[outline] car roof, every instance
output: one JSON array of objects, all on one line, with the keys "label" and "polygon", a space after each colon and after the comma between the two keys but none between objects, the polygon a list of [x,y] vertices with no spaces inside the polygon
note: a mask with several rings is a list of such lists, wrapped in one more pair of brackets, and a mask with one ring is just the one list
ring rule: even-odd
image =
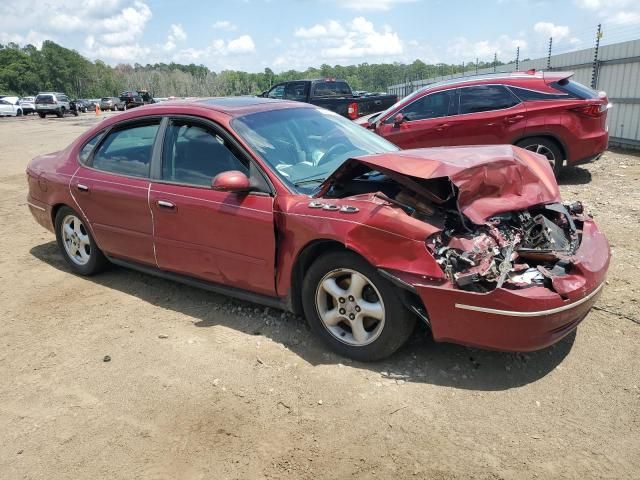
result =
[{"label": "car roof", "polygon": [[317,108],[312,105],[300,102],[273,99],[249,96],[238,96],[234,97],[222,97],[200,98],[181,100],[172,100],[146,106],[142,108],[152,109],[160,107],[182,106],[203,107],[235,117],[257,112],[271,110],[286,108]]},{"label": "car roof", "polygon": [[552,72],[531,70],[527,72],[509,72],[482,74],[458,77],[451,79],[433,83],[426,85],[417,91],[425,91],[443,87],[452,86],[468,83],[480,83],[484,82],[491,83],[510,80],[533,80],[537,79],[542,80],[558,80],[572,76],[574,72],[566,71],[556,71]]}]

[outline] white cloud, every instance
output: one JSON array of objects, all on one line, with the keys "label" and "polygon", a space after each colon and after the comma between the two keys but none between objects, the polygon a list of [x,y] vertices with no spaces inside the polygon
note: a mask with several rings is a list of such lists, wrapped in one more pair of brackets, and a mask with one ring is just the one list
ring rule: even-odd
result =
[{"label": "white cloud", "polygon": [[227,47],[227,51],[230,53],[251,53],[255,51],[255,44],[251,36],[247,35],[243,35],[228,42]]},{"label": "white cloud", "polygon": [[175,50],[177,43],[183,43],[187,40],[187,35],[183,28],[181,24],[171,24],[169,34],[167,40],[164,46],[164,50],[169,52]]},{"label": "white cloud", "polygon": [[568,26],[560,25],[556,25],[550,22],[537,22],[534,26],[534,31],[547,37],[553,37],[554,40],[561,40],[570,36],[570,30]]},{"label": "white cloud", "polygon": [[513,38],[506,35],[501,35],[495,40],[488,40],[472,41],[465,37],[457,37],[448,45],[447,52],[449,61],[454,62],[460,62],[465,60],[472,61],[478,58],[486,61],[493,60],[494,54],[497,54],[499,60],[506,61],[515,57],[517,47],[520,47],[521,53],[527,46],[527,42],[521,38]]},{"label": "white cloud", "polygon": [[43,42],[48,39],[51,40],[55,40],[55,38],[50,35],[45,35],[39,32],[31,30],[25,35],[14,33],[0,32],[0,43],[5,44],[12,42],[21,45],[25,45],[29,44],[33,45],[38,48],[41,48]]},{"label": "white cloud", "polygon": [[616,26],[625,25],[640,25],[640,2],[637,0],[574,0],[576,5],[580,8],[593,11],[596,15],[604,21],[605,27],[609,24]]},{"label": "white cloud", "polygon": [[231,22],[227,20],[223,20],[219,21],[216,21],[212,26],[214,29],[226,31],[233,31],[237,30],[237,26]]},{"label": "white cloud", "polygon": [[329,38],[344,37],[347,33],[339,22],[334,20],[330,20],[324,24],[317,24],[309,28],[301,27],[295,30],[294,35],[300,38]]},{"label": "white cloud", "polygon": [[401,4],[412,3],[416,2],[418,0],[337,0],[342,7],[358,11],[387,11]]},{"label": "white cloud", "polygon": [[357,58],[379,59],[391,57],[397,57],[404,52],[404,45],[398,34],[386,25],[377,29],[372,22],[360,16],[349,22],[342,23],[335,20],[331,20],[308,27],[300,27],[294,30],[294,36],[300,40],[299,44],[291,45],[290,53],[279,56],[275,61],[276,66],[283,66],[287,64],[299,65],[299,61],[306,61],[307,65],[315,59],[329,59],[336,62],[347,61]]}]

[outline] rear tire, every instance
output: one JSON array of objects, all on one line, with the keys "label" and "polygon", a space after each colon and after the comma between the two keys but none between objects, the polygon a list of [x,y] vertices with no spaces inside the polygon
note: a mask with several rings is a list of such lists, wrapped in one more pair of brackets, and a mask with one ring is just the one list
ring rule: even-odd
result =
[{"label": "rear tire", "polygon": [[19,117],[23,115],[23,112],[20,108],[18,111],[17,109],[16,116],[18,116]]},{"label": "rear tire", "polygon": [[58,118],[60,118],[64,117],[65,112],[65,108],[63,107],[61,107],[56,114]]},{"label": "rear tire", "polygon": [[404,306],[395,287],[379,275],[376,269],[360,256],[350,251],[329,252],[316,260],[305,274],[302,289],[302,302],[305,315],[313,331],[340,355],[361,361],[376,361],[390,356],[404,344],[414,329],[416,319]]},{"label": "rear tire", "polygon": [[82,217],[71,208],[65,206],[60,208],[55,217],[55,227],[57,243],[60,250],[67,263],[75,273],[85,276],[90,276],[100,272],[108,265],[108,261],[104,255],[97,246],[89,230],[86,226]]},{"label": "rear tire", "polygon": [[530,137],[517,142],[516,146],[541,154],[548,159],[555,176],[558,177],[563,166],[564,159],[560,148],[555,141],[542,137]]},{"label": "rear tire", "polygon": [[40,118],[44,118],[46,117],[46,113],[38,113],[38,114]]}]

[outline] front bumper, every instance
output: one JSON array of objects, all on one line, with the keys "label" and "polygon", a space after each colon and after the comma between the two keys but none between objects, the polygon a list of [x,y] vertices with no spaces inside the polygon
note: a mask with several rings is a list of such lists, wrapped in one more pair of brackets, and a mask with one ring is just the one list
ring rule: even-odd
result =
[{"label": "front bumper", "polygon": [[425,306],[435,340],[451,342],[477,347],[508,351],[531,351],[541,349],[557,342],[577,327],[595,303],[602,289],[610,259],[609,243],[592,220],[584,221],[582,244],[573,257],[573,268],[570,274],[553,279],[554,291],[540,286],[516,290],[499,288],[487,293],[468,292],[447,287],[417,284],[413,285]]}]

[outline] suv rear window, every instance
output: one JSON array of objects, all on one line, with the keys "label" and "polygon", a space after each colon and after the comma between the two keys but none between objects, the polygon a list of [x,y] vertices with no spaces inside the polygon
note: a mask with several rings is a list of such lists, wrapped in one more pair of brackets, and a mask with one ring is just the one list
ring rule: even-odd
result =
[{"label": "suv rear window", "polygon": [[43,103],[53,103],[54,100],[52,95],[38,95],[36,98],[36,102]]},{"label": "suv rear window", "polygon": [[569,94],[570,95],[575,98],[582,99],[595,99],[599,98],[598,92],[584,85],[569,79],[563,79],[550,85],[556,89]]},{"label": "suv rear window", "polygon": [[320,97],[343,96],[351,96],[351,90],[346,82],[332,82],[326,81],[324,82],[316,82],[313,86],[312,96]]}]

